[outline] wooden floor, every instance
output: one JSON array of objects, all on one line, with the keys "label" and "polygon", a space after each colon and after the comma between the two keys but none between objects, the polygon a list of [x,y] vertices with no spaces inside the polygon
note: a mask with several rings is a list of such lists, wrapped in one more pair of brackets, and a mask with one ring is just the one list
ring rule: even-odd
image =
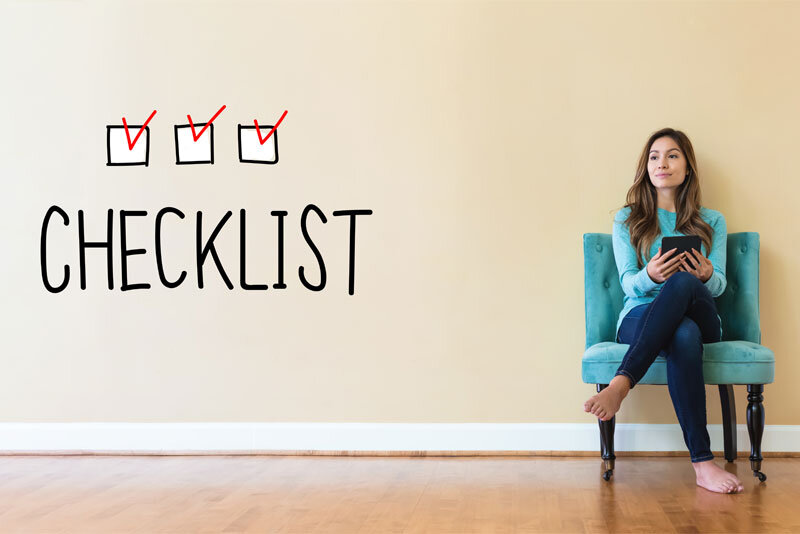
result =
[{"label": "wooden floor", "polygon": [[134,532],[138,533],[181,532],[401,533],[626,532],[800,532],[800,458],[766,458],[762,466],[769,479],[761,485],[751,475],[746,458],[726,466],[743,480],[746,492],[736,495],[715,494],[696,486],[688,457],[620,457],[611,483],[601,480],[601,460],[594,458],[486,458],[198,456],[0,456],[0,532]]}]

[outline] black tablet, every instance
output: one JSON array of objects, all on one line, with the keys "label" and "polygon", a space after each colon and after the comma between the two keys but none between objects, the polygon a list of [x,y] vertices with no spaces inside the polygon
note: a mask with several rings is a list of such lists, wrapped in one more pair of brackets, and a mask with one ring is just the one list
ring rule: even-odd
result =
[{"label": "black tablet", "polygon": [[669,256],[668,261],[684,252],[686,252],[688,257],[691,258],[691,265],[697,268],[697,261],[691,251],[692,247],[702,254],[700,235],[688,235],[684,236],[662,237],[661,248],[662,255],[674,248],[678,249],[673,254]]}]

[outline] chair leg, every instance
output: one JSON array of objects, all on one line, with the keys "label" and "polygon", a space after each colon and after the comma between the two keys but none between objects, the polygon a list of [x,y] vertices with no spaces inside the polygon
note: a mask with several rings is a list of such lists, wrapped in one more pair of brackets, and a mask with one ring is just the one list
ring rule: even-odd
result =
[{"label": "chair leg", "polygon": [[734,462],[737,455],[736,412],[735,399],[733,392],[733,386],[729,384],[718,385],[722,411],[724,442],[724,456],[728,462]]},{"label": "chair leg", "polygon": [[751,448],[750,461],[754,476],[758,478],[762,482],[766,480],[767,476],[760,471],[763,458],[761,452],[761,444],[765,423],[763,401],[763,384],[747,384],[748,395],[747,420],[748,433],[750,438]]},{"label": "chair leg", "polygon": [[[604,462],[604,466],[605,470],[602,476],[605,481],[609,481],[613,473],[615,465],[614,442],[615,420],[615,416],[608,421],[604,421],[598,418],[600,431],[601,449],[601,455]],[[597,384],[597,392],[599,393],[609,385],[607,384]]]}]

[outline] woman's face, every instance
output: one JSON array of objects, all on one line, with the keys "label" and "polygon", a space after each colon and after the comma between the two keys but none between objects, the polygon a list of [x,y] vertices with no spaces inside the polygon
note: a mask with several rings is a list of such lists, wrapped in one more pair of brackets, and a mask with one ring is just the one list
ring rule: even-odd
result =
[{"label": "woman's face", "polygon": [[686,158],[676,142],[670,136],[664,136],[655,140],[651,146],[648,156],[648,170],[650,181],[657,189],[670,188],[675,188],[683,183],[688,173]]}]

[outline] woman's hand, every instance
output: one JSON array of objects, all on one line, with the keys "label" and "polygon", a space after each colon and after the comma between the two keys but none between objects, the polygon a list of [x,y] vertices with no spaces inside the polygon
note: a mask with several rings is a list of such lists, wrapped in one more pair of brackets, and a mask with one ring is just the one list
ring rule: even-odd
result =
[{"label": "woman's hand", "polygon": [[647,265],[647,273],[654,282],[662,283],[678,270],[683,260],[683,254],[670,258],[670,257],[677,249],[671,249],[662,255],[660,246],[657,253],[651,259]]},{"label": "woman's hand", "polygon": [[691,255],[687,254],[685,259],[681,259],[681,263],[680,270],[688,272],[696,276],[700,281],[705,283],[713,275],[713,263],[692,247]]}]

